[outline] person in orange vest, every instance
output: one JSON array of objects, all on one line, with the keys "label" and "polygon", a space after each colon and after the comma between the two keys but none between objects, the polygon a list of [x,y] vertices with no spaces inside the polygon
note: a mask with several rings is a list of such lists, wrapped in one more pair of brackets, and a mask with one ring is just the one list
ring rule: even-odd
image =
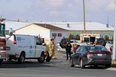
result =
[{"label": "person in orange vest", "polygon": [[55,54],[55,50],[56,46],[55,48],[54,38],[52,38],[50,43],[49,44],[49,52],[52,59],[56,59]]}]

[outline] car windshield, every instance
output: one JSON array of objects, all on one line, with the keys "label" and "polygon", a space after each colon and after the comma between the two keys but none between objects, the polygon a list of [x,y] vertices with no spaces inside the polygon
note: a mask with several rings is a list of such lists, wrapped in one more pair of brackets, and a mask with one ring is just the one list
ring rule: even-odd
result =
[{"label": "car windshield", "polygon": [[86,46],[86,49],[89,50],[108,50],[103,46]]}]

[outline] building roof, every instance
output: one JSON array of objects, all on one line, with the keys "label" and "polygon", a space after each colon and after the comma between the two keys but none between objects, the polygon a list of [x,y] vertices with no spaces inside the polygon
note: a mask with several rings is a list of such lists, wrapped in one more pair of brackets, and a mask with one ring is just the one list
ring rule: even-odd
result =
[{"label": "building roof", "polygon": [[[52,30],[66,30],[71,31],[80,30],[84,30],[83,22],[34,22],[34,24],[39,25],[37,26],[41,26]],[[87,22],[85,23],[86,25],[86,30],[94,30],[98,31],[96,30],[107,31],[114,31],[114,27],[109,27],[109,28],[105,26],[107,25],[96,22]],[[21,28],[30,24],[32,24],[32,23],[26,22],[5,22],[6,26],[6,30],[9,30],[9,28],[13,28],[13,30],[15,30]],[[69,25],[68,26],[70,27],[67,27],[67,25],[68,23]],[[46,23],[46,27],[45,25]]]},{"label": "building roof", "polygon": [[33,23],[34,24],[48,29],[53,30],[65,30],[65,31],[67,30],[56,26],[54,26],[50,24],[45,24]]},{"label": "building roof", "polygon": [[[59,27],[70,31],[79,30],[84,30],[84,27],[83,22],[37,22],[40,23],[44,23],[51,24],[51,25]],[[86,22],[85,24],[86,30],[100,30],[104,31],[108,30],[111,31],[109,30],[113,31],[114,29],[114,27],[107,27],[105,26],[107,25],[96,22]],[[67,24],[69,24],[69,27],[67,27]]]},{"label": "building roof", "polygon": [[32,23],[24,22],[5,22],[6,28],[6,30],[9,30],[9,28],[13,28],[13,30],[15,30],[28,25]]}]

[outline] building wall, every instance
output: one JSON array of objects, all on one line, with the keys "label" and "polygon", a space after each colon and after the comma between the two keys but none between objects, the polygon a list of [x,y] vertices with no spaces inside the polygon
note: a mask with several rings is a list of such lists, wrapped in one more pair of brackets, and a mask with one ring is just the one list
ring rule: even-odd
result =
[{"label": "building wall", "polygon": [[[55,44],[56,43],[60,42],[63,37],[68,38],[68,31],[55,31],[51,30],[50,33],[50,38],[51,38],[55,37],[53,35],[54,32],[56,35],[55,40]],[[58,33],[62,33],[62,37],[58,37]]]},{"label": "building wall", "polygon": [[39,36],[39,34],[41,38],[50,38],[50,31],[48,30],[31,30],[29,31],[17,31],[14,33],[18,34],[31,35]]},{"label": "building wall", "polygon": [[16,34],[21,34],[30,35],[34,35],[38,36],[39,35],[43,38],[50,38],[50,30],[36,25],[32,24],[27,26],[26,26],[15,31]]},{"label": "building wall", "polygon": [[28,25],[24,27],[18,29],[16,29],[21,31],[34,30],[51,30],[46,28],[33,24],[29,24],[31,25]]}]

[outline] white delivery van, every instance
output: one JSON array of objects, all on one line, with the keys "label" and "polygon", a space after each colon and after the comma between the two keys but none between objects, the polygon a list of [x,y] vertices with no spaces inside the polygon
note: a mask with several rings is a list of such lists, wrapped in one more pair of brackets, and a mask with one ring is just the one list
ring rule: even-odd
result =
[{"label": "white delivery van", "polygon": [[42,43],[38,38],[37,36],[24,35],[14,34],[10,36],[9,35],[5,36],[7,37],[6,46],[6,50],[7,48],[6,53],[8,56],[9,54],[9,60],[14,59],[18,59],[19,64],[20,63],[24,63],[25,59],[37,59],[39,63],[40,61],[40,63],[44,62],[46,53],[46,47],[42,45]]}]

